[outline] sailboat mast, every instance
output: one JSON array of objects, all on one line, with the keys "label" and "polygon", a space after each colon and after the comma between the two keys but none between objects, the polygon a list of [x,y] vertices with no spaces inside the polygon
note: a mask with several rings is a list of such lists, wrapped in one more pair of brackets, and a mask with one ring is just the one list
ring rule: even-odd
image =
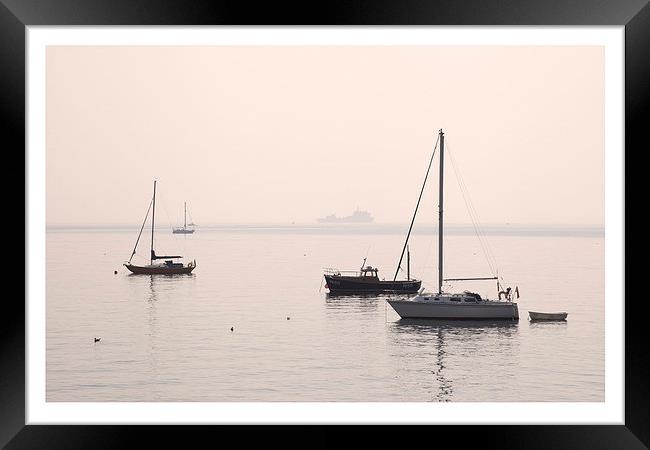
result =
[{"label": "sailboat mast", "polygon": [[439,186],[439,227],[438,231],[439,237],[438,248],[439,252],[438,257],[438,294],[442,294],[443,272],[443,197],[443,188],[444,166],[444,134],[441,128],[439,132],[440,146],[440,163]]},{"label": "sailboat mast", "polygon": [[152,215],[151,236],[150,262],[150,266],[151,265],[153,264],[154,244],[154,234],[155,212],[155,202],[156,184],[156,180],[154,180],[153,201],[152,199],[153,206]]},{"label": "sailboat mast", "polygon": [[184,230],[187,226],[186,221],[186,202],[184,202]]},{"label": "sailboat mast", "polygon": [[410,281],[410,252],[408,246],[407,247],[407,281]]}]

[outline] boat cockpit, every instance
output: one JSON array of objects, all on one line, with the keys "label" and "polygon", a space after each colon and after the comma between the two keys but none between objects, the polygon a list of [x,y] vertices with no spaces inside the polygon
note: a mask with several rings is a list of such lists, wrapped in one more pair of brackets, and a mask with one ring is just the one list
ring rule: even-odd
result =
[{"label": "boat cockpit", "polygon": [[378,278],[378,269],[371,266],[365,266],[367,267],[362,267],[360,270],[360,276],[366,277],[371,277]]},{"label": "boat cockpit", "polygon": [[422,292],[419,295],[420,298],[426,301],[435,301],[463,303],[475,303],[483,301],[482,297],[479,294],[467,291],[462,293],[448,294],[430,294]]},{"label": "boat cockpit", "polygon": [[172,268],[181,268],[183,267],[183,263],[176,263],[172,261],[174,260],[165,260],[164,263],[165,267]]}]

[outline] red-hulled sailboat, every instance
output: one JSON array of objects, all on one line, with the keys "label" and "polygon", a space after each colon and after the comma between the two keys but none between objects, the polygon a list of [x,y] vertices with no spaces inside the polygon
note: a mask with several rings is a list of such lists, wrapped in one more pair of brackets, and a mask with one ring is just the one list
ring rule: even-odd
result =
[{"label": "red-hulled sailboat", "polygon": [[[186,265],[181,262],[174,262],[174,259],[182,258],[182,256],[156,255],[154,248],[155,203],[156,183],[154,179],[154,187],[152,200],[150,204],[131,256],[129,261],[123,265],[134,274],[154,275],[155,274],[167,275],[184,274],[190,274],[196,266],[195,260]],[[131,261],[136,252],[137,247],[149,214],[150,209],[152,209],[151,235],[150,264],[145,266],[139,266],[131,264]],[[164,263],[154,263],[158,260],[164,260]]]}]

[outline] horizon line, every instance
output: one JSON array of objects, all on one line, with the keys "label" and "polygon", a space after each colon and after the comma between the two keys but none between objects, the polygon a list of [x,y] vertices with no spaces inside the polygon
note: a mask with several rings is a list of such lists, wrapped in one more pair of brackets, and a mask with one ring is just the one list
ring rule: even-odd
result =
[{"label": "horizon line", "polygon": [[[408,227],[408,224],[397,222],[322,223],[316,222],[212,222],[203,224],[196,224],[194,228],[245,227],[306,227],[329,228],[360,227]],[[511,228],[572,229],[578,228],[589,229],[604,229],[606,225],[590,223],[583,224],[577,223],[486,223],[478,225],[478,228],[497,228],[504,229]],[[51,228],[125,228],[142,227],[141,223],[46,223],[46,229]],[[473,223],[447,223],[444,228],[475,228]],[[420,224],[414,224],[414,227],[432,226],[437,227],[437,222],[427,222]],[[171,228],[176,225],[156,225],[155,229]]]}]

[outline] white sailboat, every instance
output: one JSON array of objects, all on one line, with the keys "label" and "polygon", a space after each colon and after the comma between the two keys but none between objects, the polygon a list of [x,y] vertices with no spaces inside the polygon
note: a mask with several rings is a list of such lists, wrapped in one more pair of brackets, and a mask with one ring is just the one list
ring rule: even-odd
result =
[{"label": "white sailboat", "polygon": [[480,280],[498,279],[494,277],[464,278],[443,279],[443,187],[444,165],[444,134],[441,128],[439,132],[440,154],[439,200],[438,279],[438,293],[426,293],[422,287],[417,295],[407,299],[392,299],[387,301],[401,318],[416,319],[467,319],[518,320],[519,316],[517,303],[513,302],[509,288],[506,293],[506,301],[485,299],[478,294],[467,291],[460,293],[451,293],[443,292],[442,287],[443,281]]}]

